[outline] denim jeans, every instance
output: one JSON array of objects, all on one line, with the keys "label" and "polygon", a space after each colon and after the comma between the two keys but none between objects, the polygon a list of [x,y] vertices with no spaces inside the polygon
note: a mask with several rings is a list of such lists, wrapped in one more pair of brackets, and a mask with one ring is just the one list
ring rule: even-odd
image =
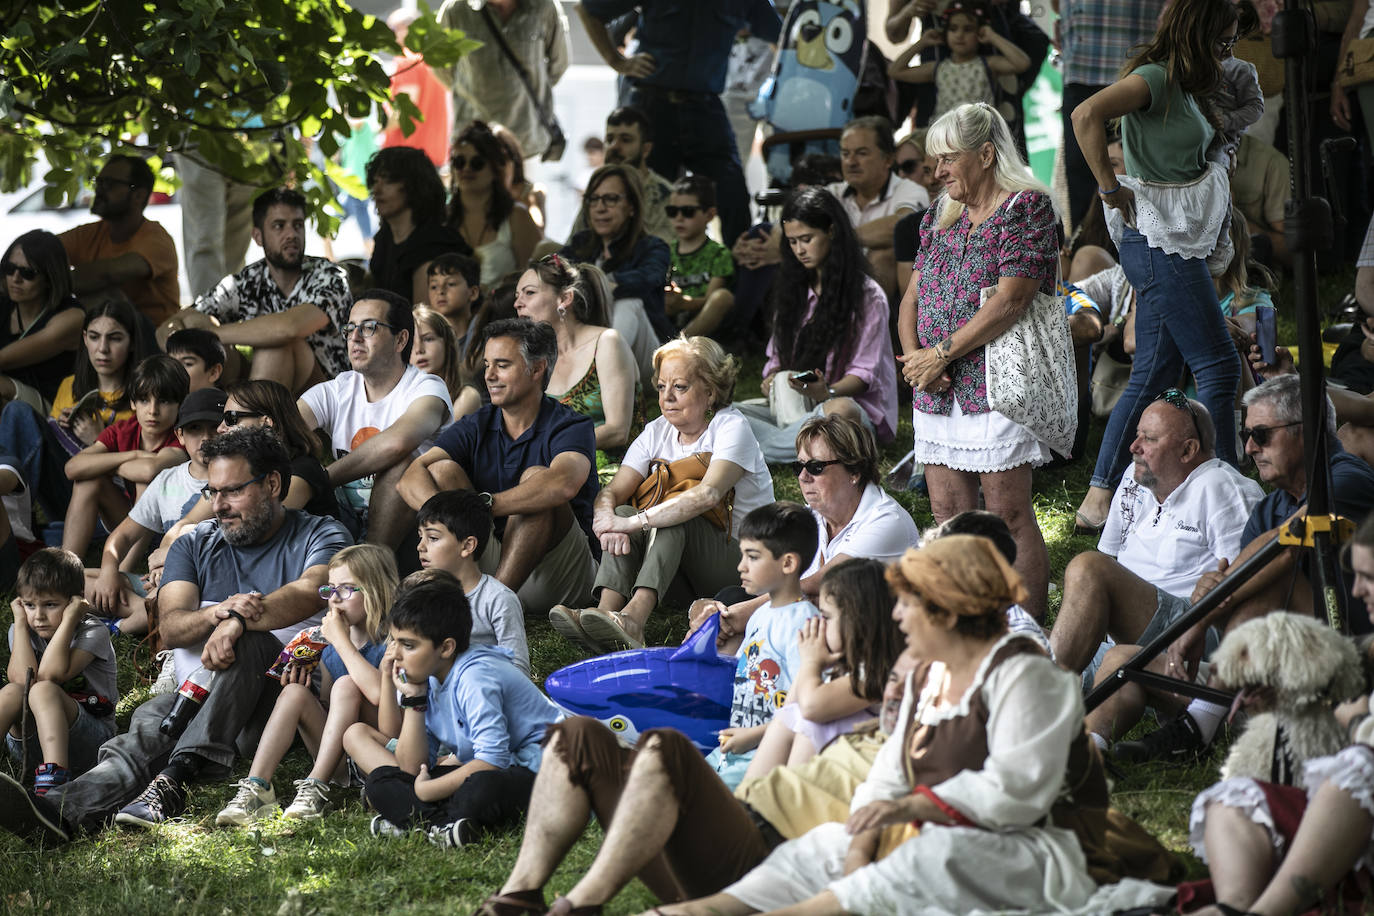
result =
[{"label": "denim jeans", "polygon": [[1095,486],[1114,490],[1124,471],[1138,420],[1144,409],[1166,389],[1179,383],[1185,364],[1195,378],[1199,401],[1209,409],[1215,430],[1216,457],[1236,465],[1234,407],[1240,369],[1239,358],[1226,327],[1213,283],[1203,259],[1188,259],[1152,248],[1138,231],[1126,227],[1120,247],[1122,271],[1137,292],[1136,319],[1136,351],[1127,387],[1110,415],[1091,482]]},{"label": "denim jeans", "polygon": [[0,411],[0,443],[4,444],[5,451],[15,457],[25,485],[29,487],[34,503],[42,506],[52,520],[64,519],[71,496],[71,483],[65,476],[65,463],[69,456],[49,429],[48,421],[29,405],[18,401],[10,401]]},{"label": "denim jeans", "polygon": [[684,167],[715,181],[724,245],[731,247],[750,222],[748,193],[730,122],[719,96],[710,93],[667,90],[630,79],[626,104],[639,108],[649,116],[654,128],[654,143],[647,162],[650,168],[670,181],[675,181]]}]

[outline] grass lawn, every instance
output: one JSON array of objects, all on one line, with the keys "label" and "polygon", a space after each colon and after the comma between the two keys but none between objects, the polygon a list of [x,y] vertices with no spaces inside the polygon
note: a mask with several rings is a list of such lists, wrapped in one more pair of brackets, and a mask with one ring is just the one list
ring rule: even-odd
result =
[{"label": "grass lawn", "polygon": [[[0,831],[0,913],[40,911],[64,914],[177,912],[182,913],[467,913],[500,885],[517,853],[520,831],[510,830],[462,850],[438,850],[419,836],[397,840],[372,838],[368,831],[369,815],[356,800],[318,824],[304,825],[278,817],[253,830],[214,830],[213,818],[234,792],[228,783],[194,786],[185,818],[154,832],[113,830],[54,849],[35,849]],[[1145,766],[1129,770],[1115,785],[1114,802],[1175,851],[1187,854],[1187,815],[1194,794],[1215,780],[1220,751],[1211,763],[1192,767]],[[1084,461],[1063,469],[1037,472],[1034,499],[1037,516],[1049,546],[1052,580],[1059,581],[1071,556],[1096,546],[1091,538],[1073,536],[1073,513],[1087,486],[1092,465]],[[577,658],[542,618],[527,620],[532,666],[539,679]],[[588,866],[600,842],[600,829],[593,824],[548,886],[549,898],[569,888]],[[121,726],[147,692],[135,669],[135,641],[122,636],[115,642],[121,658]],[[661,608],[649,626],[650,644],[676,641],[685,633],[685,614]],[[289,804],[293,781],[309,770],[307,754],[298,748],[287,757],[273,784]],[[609,904],[607,913],[638,913],[655,902],[646,889],[636,881]],[[1322,302],[1335,301],[1354,284],[1352,271],[1322,280]],[[1280,298],[1280,341],[1295,340],[1291,287]],[[916,494],[897,494],[923,528],[933,523],[927,500]],[[748,358],[737,396],[756,396],[761,357]],[[788,471],[777,469],[773,475],[778,498],[800,499],[797,483]],[[911,433],[909,417],[885,455],[885,469],[905,453]],[[1101,420],[1093,428],[1091,455],[1102,433]],[[1204,873],[1199,863],[1188,857],[1194,877]],[[9,624],[9,602],[5,599],[0,621]],[[1058,605],[1058,594],[1051,594],[1051,616]],[[246,775],[246,761],[235,774]]]}]

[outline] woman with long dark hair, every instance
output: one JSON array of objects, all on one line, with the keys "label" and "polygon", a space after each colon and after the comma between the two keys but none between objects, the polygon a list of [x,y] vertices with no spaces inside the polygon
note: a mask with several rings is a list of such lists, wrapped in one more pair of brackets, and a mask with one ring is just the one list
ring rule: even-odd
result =
[{"label": "woman with long dark hair", "polygon": [[68,374],[79,340],[83,316],[80,305],[71,292],[71,269],[64,247],[56,236],[44,230],[33,230],[18,237],[7,249],[0,263],[3,281],[0,285],[0,401],[19,400],[46,414],[62,379]]},{"label": "woman with long dark hair", "polygon": [[504,178],[508,157],[507,150],[484,121],[477,120],[465,127],[454,139],[450,155],[450,179],[452,188],[447,217],[449,227],[459,233],[481,263],[480,284],[485,287],[528,262],[541,235],[525,207],[514,200]]},{"label": "woman with long dark hair", "polygon": [[897,424],[895,361],[888,329],[888,308],[885,294],[872,276],[851,223],[840,202],[825,188],[809,187],[793,193],[785,203],[780,219],[783,236],[779,269],[772,293],[773,332],[768,344],[762,386],[767,403],[739,403],[769,463],[794,460],[797,433],[808,417],[838,413],[869,426],[881,442],[893,439]]},{"label": "woman with long dark hair", "polygon": [[[1157,35],[1123,66],[1119,80],[1081,103],[1071,114],[1077,140],[1099,184],[1099,192],[1126,277],[1136,289],[1135,350],[1130,378],[1108,421],[1088,493],[1077,514],[1078,528],[1099,530],[1106,517],[1112,495],[1129,460],[1129,449],[1139,416],[1163,389],[1177,384],[1186,366],[1197,381],[1198,399],[1207,407],[1216,425],[1216,457],[1233,464],[1237,461],[1233,404],[1241,365],[1229,336],[1208,265],[1225,266],[1231,255],[1227,230],[1231,191],[1224,166],[1207,160],[1206,152],[1216,132],[1216,116],[1207,98],[1222,80],[1221,62],[1235,43],[1238,27],[1237,6],[1230,0],[1194,0],[1170,5],[1163,13]],[[1125,175],[1115,175],[1108,154],[1104,122],[1120,117]]]},{"label": "woman with long dark hair", "polygon": [[382,225],[375,237],[370,269],[373,279],[370,285],[390,290],[416,304],[428,304],[428,265],[434,258],[447,253],[471,254],[471,248],[445,221],[445,192],[438,172],[423,151],[408,147],[391,147],[379,151],[369,160],[366,170],[366,182]]}]

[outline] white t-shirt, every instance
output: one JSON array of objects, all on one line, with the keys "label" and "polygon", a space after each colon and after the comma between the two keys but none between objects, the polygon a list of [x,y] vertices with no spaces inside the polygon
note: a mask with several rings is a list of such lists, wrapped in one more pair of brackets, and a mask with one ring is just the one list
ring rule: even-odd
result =
[{"label": "white t-shirt", "polygon": [[911,180],[891,174],[881,193],[866,206],[860,206],[857,193],[852,190],[847,182],[834,182],[825,187],[838,199],[849,217],[852,225],[856,228],[869,222],[905,211],[916,212],[928,208],[930,204],[929,193],[924,187]]},{"label": "white t-shirt", "polygon": [[680,443],[678,431],[662,416],[651,421],[629,447],[622,463],[647,477],[652,459],[660,459],[673,462],[697,453],[710,452],[713,460],[722,459],[740,466],[746,472],[734,486],[735,495],[731,520],[731,536],[737,538],[742,519],[752,510],[774,501],[772,478],[761,450],[746,418],[735,408],[727,407],[717,411],[700,437],[690,444]]},{"label": "white t-shirt", "polygon": [[900,504],[878,485],[870,483],[865,486],[858,506],[850,522],[840,529],[832,539],[828,536],[825,520],[813,510],[818,526],[818,552],[803,577],[815,575],[820,566],[841,554],[854,558],[866,558],[888,563],[895,561],[909,548],[921,546],[919,532],[911,516]]},{"label": "white t-shirt", "polygon": [[513,654],[512,662],[525,674],[529,676],[529,652],[522,606],[516,593],[489,574],[482,574],[476,586],[466,593],[472,616],[471,644],[499,646],[510,650]]},{"label": "white t-shirt", "polygon": [[32,493],[28,483],[24,479],[22,469],[8,462],[0,462],[0,470],[9,470],[19,478],[19,485],[16,490],[0,496],[0,500],[8,517],[15,539],[32,541],[36,538],[30,527],[30,521],[32,517]]},{"label": "white t-shirt", "polygon": [[1135,464],[1125,472],[1114,496],[1097,549],[1116,558],[1124,567],[1165,592],[1188,599],[1202,574],[1216,569],[1220,559],[1234,560],[1243,546],[1242,533],[1252,508],[1264,496],[1259,484],[1243,475],[1215,457],[1194,469],[1187,479],[1160,504],[1149,489],[1135,482]]},{"label": "white t-shirt", "polygon": [[[368,401],[363,375],[351,370],[307,390],[300,398],[312,411],[320,427],[328,432],[335,457],[346,455],[397,421],[419,399],[427,396],[439,399],[445,406],[444,418],[452,418],[452,401],[444,382],[439,376],[423,372],[408,365],[401,378],[391,391],[376,401]],[[369,502],[373,477],[369,475],[347,484],[348,498],[355,508],[365,508]],[[411,454],[416,457],[433,445],[442,425]]]},{"label": "white t-shirt", "polygon": [[163,470],[157,475],[130,511],[129,517],[143,527],[160,534],[164,533],[183,518],[200,498],[200,489],[206,485],[206,481],[197,479],[190,473],[190,460]]}]

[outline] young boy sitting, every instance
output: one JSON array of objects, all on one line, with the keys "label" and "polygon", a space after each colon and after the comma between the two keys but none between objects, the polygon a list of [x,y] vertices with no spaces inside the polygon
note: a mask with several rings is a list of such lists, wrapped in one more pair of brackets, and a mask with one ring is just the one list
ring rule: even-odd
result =
[{"label": "young boy sitting", "polygon": [[124,573],[133,567],[154,538],[161,538],[178,525],[201,498],[201,491],[208,479],[208,467],[201,454],[200,445],[214,436],[222,418],[226,396],[220,389],[211,387],[192,391],[182,403],[176,421],[175,437],[189,456],[187,461],[160,472],[140,496],[127,516],[108,537],[102,549],[100,567],[86,571],[86,598],[100,615],[107,618],[123,618],[120,631],[135,634],[147,632],[146,606],[141,599],[157,584],[168,544],[161,544],[149,559],[149,574],[138,589]]},{"label": "young boy sitting", "polygon": [[[401,835],[402,828],[425,826],[436,845],[454,847],[470,842],[483,830],[510,824],[524,814],[540,761],[545,727],[563,718],[558,708],[512,663],[508,649],[470,644],[472,617],[460,583],[446,573],[424,571],[404,580],[391,612],[390,642],[379,669],[384,683],[395,687],[381,691],[377,728],[358,722],[345,732],[344,747],[365,776],[365,796],[378,815],[372,821],[373,835]],[[394,753],[388,749],[391,734],[397,736]]]},{"label": "young boy sitting", "polygon": [[486,497],[471,490],[440,491],[424,503],[417,515],[419,538],[417,550],[420,564],[424,569],[443,570],[458,578],[471,610],[472,620],[471,642],[475,645],[496,645],[510,650],[515,664],[528,676],[530,670],[528,646],[522,606],[516,594],[498,580],[480,570],[478,561],[492,532],[492,513]]},{"label": "young boy sitting", "polygon": [[687,336],[708,335],[715,331],[734,304],[732,289],[735,267],[730,250],[706,236],[706,227],[716,215],[714,182],[705,176],[694,175],[680,179],[674,185],[666,207],[676,239],[672,242],[669,281],[665,298],[665,309]]},{"label": "young boy sitting", "polygon": [[217,334],[206,328],[184,328],[171,334],[167,339],[165,352],[181,363],[188,373],[191,392],[218,386],[225,367],[226,351]]},{"label": "young boy sitting", "polygon": [[[18,598],[12,601],[14,621],[9,631],[10,658],[7,670],[8,683],[0,691],[0,725],[7,733],[6,742],[11,759],[24,766],[40,761],[35,771],[34,792],[39,795],[94,766],[100,746],[116,733],[115,709],[118,699],[115,656],[109,633],[82,599],[84,576],[80,559],[68,551],[48,547],[34,553],[22,564],[17,577]],[[30,721],[20,722],[26,689]]]},{"label": "young boy sitting", "polygon": [[134,370],[129,394],[135,417],[115,422],[102,432],[94,443],[73,456],[66,464],[66,476],[74,482],[71,501],[66,512],[62,547],[84,557],[99,517],[110,531],[126,517],[132,502],[161,471],[188,460],[174,432],[178,411],[189,390],[189,377],[181,363],[163,353],[145,358]]},{"label": "young boy sitting", "polygon": [[[739,652],[729,726],[719,733],[720,746],[707,759],[732,790],[744,776],[754,752],[775,712],[783,706],[794,676],[801,663],[799,631],[804,621],[820,612],[804,595],[800,586],[801,574],[808,568],[817,548],[818,536],[815,520],[809,509],[795,503],[779,501],[756,509],[743,518],[739,537],[741,586],[751,595],[767,595],[768,601],[748,618]],[[721,635],[731,634],[728,618],[722,614]]]},{"label": "young boy sitting", "polygon": [[439,255],[430,264],[427,271],[430,306],[444,316],[452,327],[457,343],[457,353],[448,357],[462,361],[467,348],[467,337],[473,313],[481,300],[480,275],[480,262],[475,258],[455,253]]}]

